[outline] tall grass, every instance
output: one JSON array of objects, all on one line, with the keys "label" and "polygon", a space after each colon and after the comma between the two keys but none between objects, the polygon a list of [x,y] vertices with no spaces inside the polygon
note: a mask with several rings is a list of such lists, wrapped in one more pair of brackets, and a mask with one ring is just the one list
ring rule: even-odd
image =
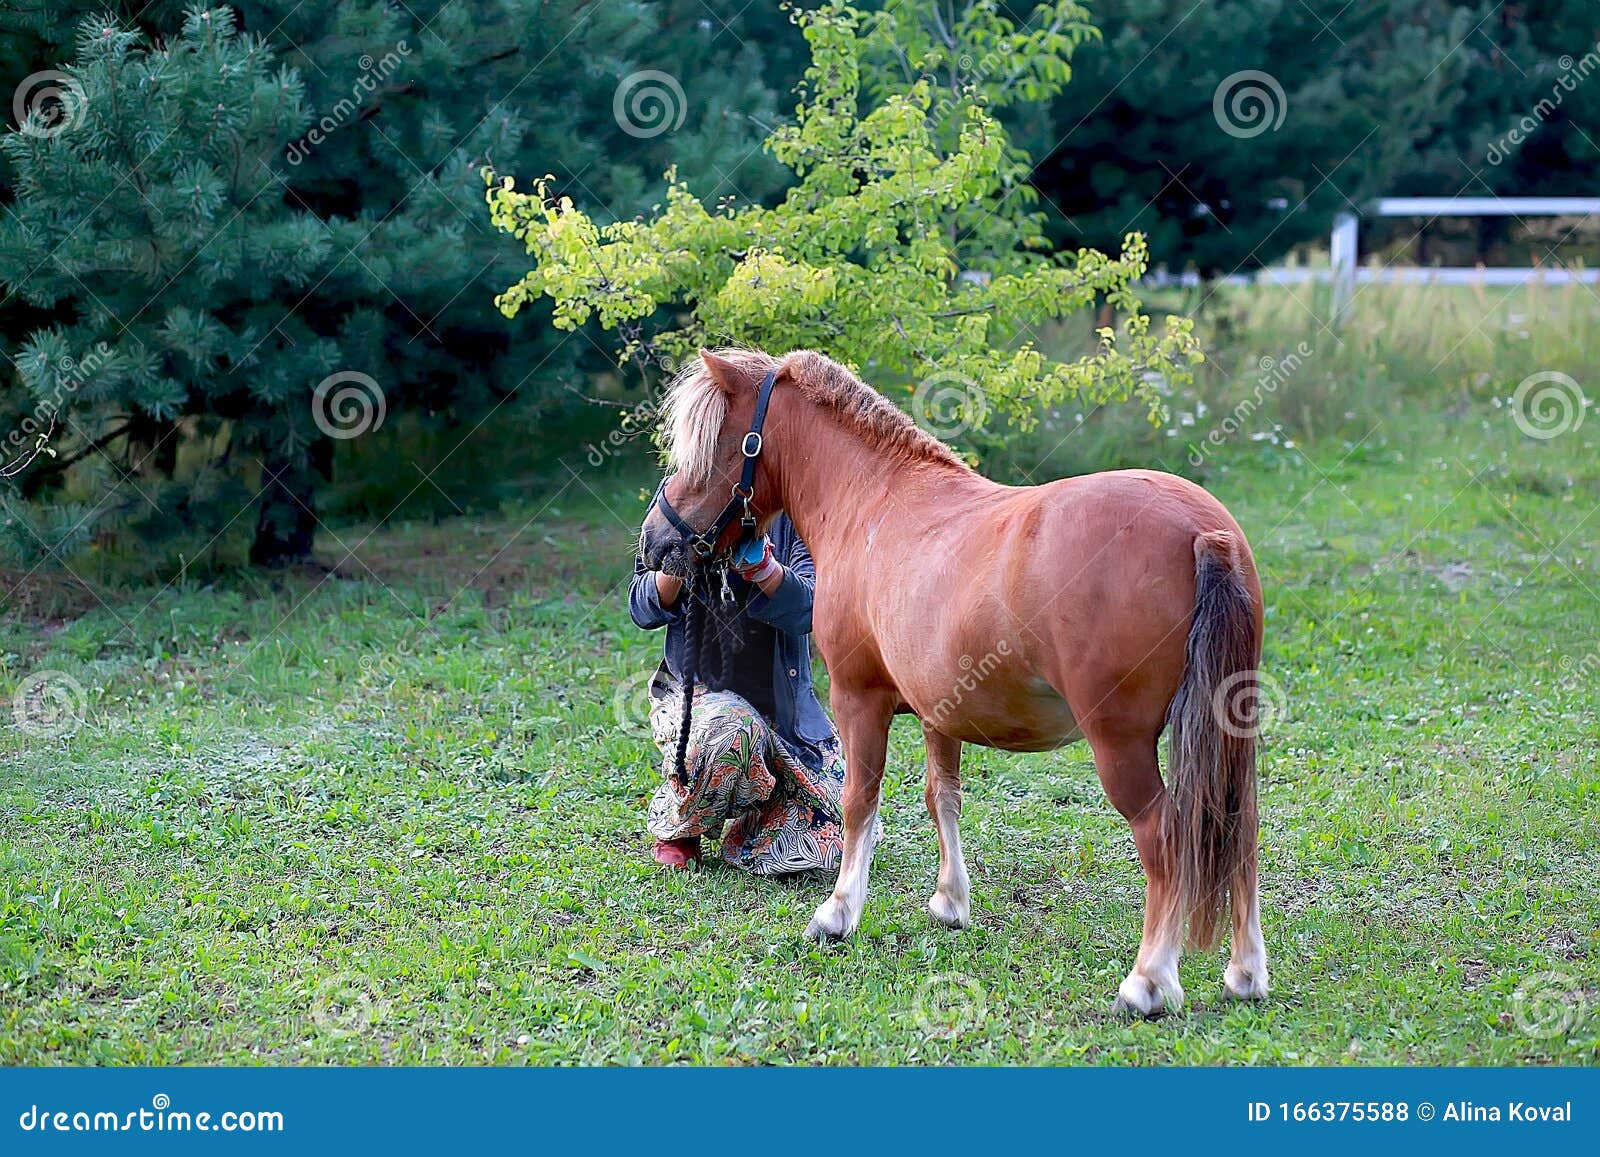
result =
[{"label": "tall grass", "polygon": [[[986,469],[997,475],[1031,479],[1123,466],[1153,466],[1201,477],[1219,451],[1248,443],[1297,444],[1325,438],[1357,439],[1404,411],[1458,415],[1473,407],[1507,402],[1521,382],[1540,371],[1564,372],[1585,386],[1592,408],[1600,392],[1600,293],[1584,285],[1534,285],[1512,288],[1369,284],[1360,287],[1335,323],[1329,286],[1222,287],[1152,300],[1151,309],[1194,314],[1207,357],[1193,384],[1169,392],[1167,421],[1154,427],[1135,406],[1065,407],[1048,414],[1029,433],[998,431],[985,456]],[[1087,343],[1088,334],[1058,329],[1040,342],[1054,353],[1068,357]]]}]

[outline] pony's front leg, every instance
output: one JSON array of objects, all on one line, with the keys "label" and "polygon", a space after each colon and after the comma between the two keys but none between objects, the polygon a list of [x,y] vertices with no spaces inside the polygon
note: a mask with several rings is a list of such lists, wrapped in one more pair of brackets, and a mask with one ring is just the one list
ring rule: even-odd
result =
[{"label": "pony's front leg", "polygon": [[873,835],[880,803],[892,706],[878,698],[842,692],[836,683],[831,698],[843,743],[846,766],[842,803],[844,830],[841,869],[832,895],[817,909],[806,930],[806,937],[819,940],[849,937],[857,929],[866,898],[873,847]]},{"label": "pony's front leg", "polygon": [[930,913],[937,922],[949,928],[962,929],[970,925],[970,882],[964,860],[959,829],[962,795],[960,771],[961,741],[942,734],[924,723],[923,729],[927,758],[926,807],[937,829],[940,859],[937,887],[928,904]]}]

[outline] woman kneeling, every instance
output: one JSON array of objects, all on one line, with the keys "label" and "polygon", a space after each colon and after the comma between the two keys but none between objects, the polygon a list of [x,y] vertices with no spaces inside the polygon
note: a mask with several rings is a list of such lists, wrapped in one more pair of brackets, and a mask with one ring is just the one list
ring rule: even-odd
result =
[{"label": "woman kneeling", "polygon": [[[664,658],[651,687],[653,736],[663,755],[663,779],[649,807],[648,828],[656,838],[655,859],[668,866],[685,867],[701,858],[701,836],[721,836],[724,862],[762,876],[838,867],[842,844],[840,797],[845,773],[840,739],[811,687],[808,644],[815,577],[811,555],[785,516],[778,516],[766,535],[741,542],[722,590],[688,592],[682,578],[649,569],[637,557],[629,601],[632,618],[643,629],[666,627]],[[681,683],[686,664],[685,601],[692,597],[700,620],[700,652],[692,665],[697,678],[683,783],[674,778],[682,706]]]}]

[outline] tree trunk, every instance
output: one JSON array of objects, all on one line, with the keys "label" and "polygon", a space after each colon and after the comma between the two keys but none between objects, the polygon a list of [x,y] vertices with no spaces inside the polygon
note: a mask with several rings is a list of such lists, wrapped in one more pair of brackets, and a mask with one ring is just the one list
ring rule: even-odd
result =
[{"label": "tree trunk", "polygon": [[332,442],[322,437],[311,443],[304,456],[269,456],[265,461],[256,530],[249,557],[252,566],[277,566],[308,562],[313,558],[315,533],[318,525],[315,513],[316,489],[331,478]]}]

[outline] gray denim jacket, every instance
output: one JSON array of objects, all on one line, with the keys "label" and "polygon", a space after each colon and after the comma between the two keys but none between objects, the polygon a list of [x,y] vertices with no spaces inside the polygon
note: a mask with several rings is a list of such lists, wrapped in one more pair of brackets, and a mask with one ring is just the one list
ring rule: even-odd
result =
[{"label": "gray denim jacket", "polygon": [[[836,732],[811,685],[808,638],[811,631],[815,572],[810,553],[786,516],[778,515],[768,532],[776,558],[784,567],[784,580],[775,594],[769,597],[758,589],[751,590],[746,613],[778,631],[774,676],[777,719],[770,720],[778,733],[810,767],[818,744],[836,737]],[[637,556],[630,592],[630,612],[634,622],[643,629],[667,628],[663,660],[672,677],[681,679],[684,633],[682,600],[667,609],[661,605],[653,574],[646,568],[643,558]],[[735,576],[729,576],[734,584],[744,581]]]}]

